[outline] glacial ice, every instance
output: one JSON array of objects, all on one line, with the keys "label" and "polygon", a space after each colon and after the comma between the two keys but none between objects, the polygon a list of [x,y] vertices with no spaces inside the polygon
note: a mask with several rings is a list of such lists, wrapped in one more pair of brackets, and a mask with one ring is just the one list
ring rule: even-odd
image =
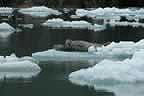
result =
[{"label": "glacial ice", "polygon": [[90,51],[89,49],[89,52],[71,52],[57,51],[53,49],[50,49],[46,51],[33,53],[32,56],[37,59],[41,61],[54,60],[88,60],[92,59],[93,60],[100,61],[104,59],[121,60],[123,60],[127,58],[131,58],[133,54],[137,51],[142,50],[140,49],[144,49],[144,41],[143,39],[139,41],[135,43],[136,42],[126,41],[122,41],[118,43],[113,42],[110,44],[106,46],[98,47],[97,46],[96,52]]},{"label": "glacial ice", "polygon": [[119,21],[109,20],[111,21],[106,23],[114,27],[117,26],[131,26],[135,28],[136,27],[144,27],[144,23],[134,22],[129,22],[125,21],[121,22]]},{"label": "glacial ice", "polygon": [[4,23],[0,23],[0,37],[5,38],[12,34],[12,33],[16,31],[14,28],[7,23],[3,22]]},{"label": "glacial ice", "polygon": [[143,39],[139,41],[135,43],[136,42],[126,41],[122,41],[118,43],[113,42],[110,44],[106,46],[99,47],[97,48],[97,52],[95,52],[95,54],[100,56],[106,59],[110,59],[119,58],[119,60],[122,59],[122,60],[126,58],[130,58],[135,52],[140,50],[143,49],[144,49],[144,39]]},{"label": "glacial ice", "polygon": [[82,21],[64,21],[63,19],[57,18],[56,19],[54,18],[52,19],[50,19],[43,23],[43,24],[41,25],[50,27],[55,28],[72,28],[87,29],[96,31],[100,31],[105,29],[105,26],[104,25],[100,25],[96,24],[92,25],[92,24],[86,21],[80,20]]},{"label": "glacial ice", "polygon": [[0,72],[39,72],[40,71],[40,67],[36,64],[34,59],[31,57],[24,57],[20,58],[16,57],[13,53],[12,55],[4,57],[2,56],[0,56]]},{"label": "glacial ice", "polygon": [[[106,59],[97,64],[93,67],[86,69],[82,69],[78,71],[71,73],[69,77],[72,82],[75,83],[81,84],[81,82],[82,80],[83,85],[103,84],[111,84],[128,83],[135,83],[139,81],[142,81],[143,83],[144,77],[142,74],[144,73],[143,68],[144,64],[143,59],[144,55],[144,49],[143,49],[139,51],[134,53],[133,57],[131,59],[127,59],[123,61],[114,61]],[[76,82],[79,81],[81,81],[80,82]]]},{"label": "glacial ice", "polygon": [[62,13],[57,10],[51,9],[53,8],[48,8],[44,6],[41,6],[37,7],[39,6],[35,7],[37,6],[30,8],[23,8],[19,10],[19,12],[24,14],[28,14],[35,17],[46,17],[50,15],[61,15]]},{"label": "glacial ice", "polygon": [[88,60],[98,58],[98,56],[94,54],[91,54],[87,52],[71,52],[57,51],[54,49],[49,49],[48,51],[38,52],[32,54],[32,57],[40,61],[56,60],[61,61],[66,61],[69,60],[67,61],[73,60],[71,61],[78,60]]},{"label": "glacial ice", "polygon": [[7,7],[0,7],[0,15],[3,16],[4,14],[4,16],[8,14],[13,14],[11,13],[15,10],[13,8]]},{"label": "glacial ice", "polygon": [[4,22],[0,24],[0,31],[9,31],[14,32],[16,30],[14,28],[7,23]]},{"label": "glacial ice", "polygon": [[128,8],[122,9],[116,8],[114,7],[110,8],[106,7],[108,8],[99,8],[91,10],[79,9],[76,10],[76,15],[81,17],[85,16],[93,18],[109,19],[115,18],[120,19],[119,17],[122,16],[124,16],[128,18],[133,17],[135,19],[143,19],[144,17],[143,12],[144,14],[144,10],[143,8],[137,9]]},{"label": "glacial ice", "polygon": [[110,91],[114,91],[112,92],[116,93],[116,96],[138,96],[144,96],[142,95],[144,92],[139,88],[144,88],[140,85],[144,85],[144,75],[143,77],[144,71],[143,69],[144,65],[144,60],[143,62],[144,54],[144,49],[142,49],[140,50],[135,52],[132,57],[131,59],[126,59],[122,61],[114,61],[106,59],[100,62],[94,66],[86,69],[82,69],[78,71],[74,72],[73,72],[69,75],[69,79],[72,83],[80,85],[85,85],[92,86],[96,89],[95,90],[103,89]]}]

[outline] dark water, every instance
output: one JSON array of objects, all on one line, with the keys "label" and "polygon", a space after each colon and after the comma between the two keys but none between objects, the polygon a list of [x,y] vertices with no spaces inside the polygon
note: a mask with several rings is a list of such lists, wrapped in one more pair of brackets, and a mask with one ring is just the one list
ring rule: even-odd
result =
[{"label": "dark water", "polygon": [[[17,56],[24,56],[29,55],[30,57],[33,52],[37,52],[47,50],[53,46],[55,44],[63,44],[66,39],[69,38],[73,40],[83,40],[92,42],[103,43],[109,41],[114,41],[118,42],[122,40],[123,41],[137,41],[143,38],[144,38],[144,33],[143,28],[122,27],[118,27],[112,28],[108,26],[107,30],[106,30],[99,32],[94,32],[89,30],[69,29],[48,29],[50,28],[40,26],[40,22],[41,23],[48,19],[46,18],[41,19],[39,18],[33,18],[29,16],[24,16],[22,20],[15,20],[17,21],[11,24],[14,28],[18,28],[22,30],[21,32],[16,32],[10,35],[9,37],[5,38],[0,38],[0,55],[9,55],[12,53],[16,53]],[[41,61],[40,66],[42,70],[41,73],[37,76],[30,79],[5,79],[0,81],[0,96],[11,96],[9,95],[16,96],[64,96],[115,96],[113,92],[108,92],[105,90],[99,90],[95,91],[93,88],[85,87],[87,86],[81,87],[73,84],[68,81],[68,75],[72,72],[80,69],[89,67],[95,64],[94,62],[82,61],[65,61],[61,62],[55,61],[49,61],[47,62],[42,63]],[[34,24],[34,27],[32,29],[28,28],[19,27],[19,24]],[[16,18],[20,18],[22,17],[18,17]]]}]

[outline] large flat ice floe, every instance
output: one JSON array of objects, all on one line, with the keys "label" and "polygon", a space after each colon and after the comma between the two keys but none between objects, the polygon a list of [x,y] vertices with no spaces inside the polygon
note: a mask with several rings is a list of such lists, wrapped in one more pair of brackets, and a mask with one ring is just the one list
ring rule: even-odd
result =
[{"label": "large flat ice floe", "polygon": [[37,59],[41,61],[54,60],[88,60],[92,59],[95,60],[100,61],[104,59],[121,60],[123,60],[127,58],[131,58],[133,54],[137,51],[142,50],[140,49],[144,49],[144,40],[140,40],[140,41],[135,43],[135,42],[126,41],[122,41],[118,43],[113,42],[110,44],[106,46],[98,47],[97,46],[97,51],[95,52],[71,52],[57,51],[53,49],[50,49],[46,51],[33,53],[32,56]]},{"label": "large flat ice floe", "polygon": [[90,54],[87,52],[71,52],[57,51],[54,49],[49,49],[48,51],[38,52],[32,54],[32,57],[40,61],[56,60],[60,61],[73,60],[89,60],[97,58],[98,57],[94,54]]},{"label": "large flat ice floe", "polygon": [[[116,92],[116,95],[119,96],[134,96],[139,95],[137,96],[142,96],[143,91],[142,90],[138,88],[138,91],[137,88],[135,86],[144,85],[144,69],[143,71],[144,63],[143,59],[144,57],[144,49],[142,49],[140,50],[135,52],[132,58],[131,59],[127,59],[123,61],[116,61],[108,60],[104,60],[94,66],[87,69],[82,69],[78,71],[74,72],[73,72],[69,75],[69,79],[72,83],[80,85],[84,85],[93,86],[96,90],[99,89],[105,89],[107,90]],[[132,92],[130,95],[129,92]],[[143,86],[139,86],[141,87]]]},{"label": "large flat ice floe", "polygon": [[116,20],[120,19],[120,16],[124,16],[128,18],[126,19],[143,19],[144,15],[143,12],[144,14],[144,10],[143,8],[139,9],[129,8],[121,9],[113,7],[114,8],[98,8],[90,10],[81,9],[77,9],[76,11],[76,15],[81,17],[85,16],[94,18],[97,17],[95,18],[106,19],[118,19]]},{"label": "large flat ice floe", "polygon": [[7,37],[16,31],[14,28],[7,23],[3,22],[4,23],[0,23],[0,37],[5,38]]},{"label": "large flat ice floe", "polygon": [[68,28],[83,29],[87,29],[96,31],[100,31],[105,29],[105,26],[104,25],[100,25],[96,24],[92,25],[92,24],[86,21],[80,20],[82,21],[64,21],[63,19],[57,18],[53,18],[55,19],[50,19],[45,22],[41,25],[46,26],[53,28]]},{"label": "large flat ice floe", "polygon": [[36,7],[28,8],[23,8],[19,10],[19,12],[24,14],[28,14],[35,17],[46,17],[50,15],[61,15],[62,13],[57,10],[50,8],[48,8],[44,6],[34,6]]}]

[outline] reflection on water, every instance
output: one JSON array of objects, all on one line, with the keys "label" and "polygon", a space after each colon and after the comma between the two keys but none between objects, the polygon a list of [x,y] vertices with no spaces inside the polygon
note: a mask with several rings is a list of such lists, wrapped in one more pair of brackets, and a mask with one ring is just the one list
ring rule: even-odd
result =
[{"label": "reflection on water", "polygon": [[26,79],[31,78],[38,75],[39,72],[0,72],[0,80],[11,79],[20,79],[18,78],[22,79]]}]

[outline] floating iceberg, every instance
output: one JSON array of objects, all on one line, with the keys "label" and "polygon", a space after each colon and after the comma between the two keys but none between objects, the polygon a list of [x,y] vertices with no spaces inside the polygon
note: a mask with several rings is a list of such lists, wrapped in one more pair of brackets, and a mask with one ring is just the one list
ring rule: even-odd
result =
[{"label": "floating iceberg", "polygon": [[83,20],[79,21],[65,21],[62,19],[58,18],[56,19],[50,19],[43,23],[43,24],[41,25],[50,27],[55,28],[74,28],[83,29],[87,29],[96,31],[100,31],[105,29],[105,26],[96,24],[92,25],[92,24],[86,21],[81,21]]},{"label": "floating iceberg", "polygon": [[123,60],[127,58],[131,58],[133,54],[137,51],[142,50],[140,49],[144,49],[144,41],[143,39],[139,41],[135,43],[136,42],[126,41],[122,41],[118,43],[113,42],[110,44],[106,46],[99,47],[97,48],[97,52],[93,53],[100,56],[106,59],[106,58],[108,59],[112,59],[116,58],[118,59],[119,57],[119,60]]},{"label": "floating iceberg", "polygon": [[24,14],[28,14],[35,17],[46,17],[50,15],[61,15],[62,13],[57,10],[56,10],[49,8],[48,8],[44,6],[39,6],[39,7],[25,8],[20,9],[19,12]]},{"label": "floating iceberg", "polygon": [[8,16],[12,14],[14,10],[13,8],[5,7],[0,7],[0,16]]},{"label": "floating iceberg", "polygon": [[106,23],[114,27],[117,26],[126,26],[139,27],[144,27],[144,23],[134,22],[129,22],[125,21],[123,22],[115,21],[111,21]]},{"label": "floating iceberg", "polygon": [[31,72],[40,71],[40,67],[36,64],[28,60],[23,60],[25,61],[17,61],[9,62],[11,61],[0,64],[0,72]]},{"label": "floating iceberg", "polygon": [[40,67],[36,64],[33,58],[29,57],[24,57],[20,58],[16,57],[13,53],[11,56],[6,56],[5,58],[2,56],[0,56],[0,72],[39,72],[40,71]]},{"label": "floating iceberg", "polygon": [[1,23],[0,26],[0,37],[5,38],[12,34],[12,33],[16,31],[13,27],[8,24],[4,22],[5,23]]},{"label": "floating iceberg", "polygon": [[143,19],[144,17],[142,16],[144,16],[143,12],[144,14],[144,10],[143,8],[139,9],[129,9],[131,8],[121,9],[117,8],[113,7],[114,8],[99,8],[91,10],[79,9],[76,10],[76,15],[81,17],[85,16],[93,18],[109,19],[115,18],[116,19],[120,19],[120,16],[124,16],[129,18],[129,16],[134,17],[134,19]]},{"label": "floating iceberg", "polygon": [[[105,89],[116,92],[116,95],[121,96],[123,93],[123,96],[136,96],[136,93],[139,94],[144,91],[138,89],[136,92],[136,87],[133,86],[138,86],[142,84],[144,85],[144,75],[143,77],[144,71],[143,69],[144,65],[144,60],[143,62],[144,54],[144,49],[142,49],[140,50],[135,52],[132,58],[131,59],[127,59],[123,61],[116,61],[108,60],[104,60],[94,66],[87,69],[82,69],[78,71],[74,72],[73,72],[69,75],[69,79],[72,83],[80,85],[84,85],[93,86],[96,90],[99,89]],[[129,91],[125,91],[127,90],[131,90],[133,93],[133,95],[128,94]],[[141,96],[143,95],[138,95]]]}]

